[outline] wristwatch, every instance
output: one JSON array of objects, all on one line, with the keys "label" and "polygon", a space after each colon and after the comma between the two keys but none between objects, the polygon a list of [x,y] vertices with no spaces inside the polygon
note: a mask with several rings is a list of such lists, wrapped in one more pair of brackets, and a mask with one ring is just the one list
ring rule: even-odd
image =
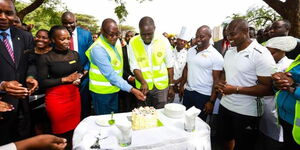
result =
[{"label": "wristwatch", "polygon": [[236,90],[236,94],[239,94],[239,87],[237,85]]}]

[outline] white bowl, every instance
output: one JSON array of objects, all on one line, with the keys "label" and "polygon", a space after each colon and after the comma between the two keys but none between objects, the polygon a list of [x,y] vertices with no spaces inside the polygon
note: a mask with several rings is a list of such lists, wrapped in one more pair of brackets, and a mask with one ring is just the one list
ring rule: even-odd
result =
[{"label": "white bowl", "polygon": [[186,107],[184,105],[175,103],[169,103],[171,104],[166,104],[164,107],[164,113],[167,117],[174,118],[180,118],[184,116],[184,112],[186,111]]}]

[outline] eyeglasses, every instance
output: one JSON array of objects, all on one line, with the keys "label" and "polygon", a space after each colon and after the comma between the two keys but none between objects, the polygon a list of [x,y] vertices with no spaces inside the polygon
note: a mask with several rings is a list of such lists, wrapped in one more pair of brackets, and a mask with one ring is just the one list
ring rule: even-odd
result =
[{"label": "eyeglasses", "polygon": [[106,35],[110,38],[118,37],[122,34],[119,32],[114,33],[110,32],[112,33],[108,33],[105,31],[102,32],[106,34],[104,35]]}]

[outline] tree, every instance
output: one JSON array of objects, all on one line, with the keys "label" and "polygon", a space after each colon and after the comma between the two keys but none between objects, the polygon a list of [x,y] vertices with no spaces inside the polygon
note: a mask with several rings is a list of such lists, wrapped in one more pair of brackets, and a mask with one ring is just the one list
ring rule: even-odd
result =
[{"label": "tree", "polygon": [[[29,5],[18,12],[17,11],[17,15],[20,19],[22,21],[26,15],[33,11],[42,5],[45,1],[46,0],[36,0]],[[16,1],[14,0],[13,0],[14,2]]]},{"label": "tree", "polygon": [[116,7],[114,12],[117,16],[119,20],[119,24],[120,24],[125,21],[128,14],[128,12],[125,6],[125,2],[122,0],[115,0],[115,1],[119,6]]},{"label": "tree", "polygon": [[294,36],[299,38],[300,36],[300,0],[284,0],[286,1],[278,0],[262,0],[277,12],[277,13],[281,15],[283,19],[289,20],[291,22],[291,26],[290,35]]},{"label": "tree", "polygon": [[77,20],[77,24],[82,27],[85,28],[86,28],[92,32],[93,33],[98,33],[100,30],[99,26],[97,25],[97,21],[94,16],[84,14],[80,14],[76,13],[75,15]]},{"label": "tree", "polygon": [[[118,5],[114,10],[114,12],[117,16],[119,20],[119,25],[121,25],[125,20],[126,22],[126,17],[128,16],[128,12],[126,8],[126,3],[122,0],[114,0],[117,5]],[[135,0],[141,3],[147,0]],[[153,0],[149,0],[147,1],[151,1]],[[120,30],[122,31],[121,27]]]},{"label": "tree", "polygon": [[[67,9],[65,5],[60,2],[60,0],[53,0],[50,2],[45,3],[38,8],[33,11],[25,16],[23,20],[25,23],[34,25],[32,32],[34,34],[40,29],[45,29],[49,30],[52,26],[61,24],[61,16],[63,12],[67,11]],[[99,26],[97,25],[97,21],[93,16],[82,14],[75,14],[76,17],[78,22],[77,22],[79,26],[85,27],[89,29],[92,33],[96,33],[99,32]],[[15,4],[17,10],[21,10],[27,6],[28,4],[21,2],[16,1]],[[56,8],[58,7],[63,9],[59,11]]]},{"label": "tree", "polygon": [[[48,30],[54,25],[62,24],[61,23],[60,17],[61,15],[63,13],[57,10],[56,11],[56,7],[62,7],[64,12],[66,9],[66,7],[59,1],[61,0],[53,0],[46,3],[45,3],[38,8],[33,11],[32,11],[23,18],[22,22],[29,24],[33,24],[35,26],[34,27],[32,31],[34,35],[36,31],[40,29],[46,29]],[[25,7],[26,9],[28,4],[21,2],[16,1],[15,4],[17,12],[19,10],[24,10]]]},{"label": "tree", "polygon": [[256,7],[250,8],[246,11],[246,15],[234,14],[231,16],[230,16],[226,18],[234,19],[238,18],[242,18],[246,20],[247,20],[250,25],[255,27],[257,29],[263,28],[267,25],[269,25],[273,23],[275,21],[281,19],[281,16],[272,9],[269,7],[264,6],[260,7]]},{"label": "tree", "polygon": [[126,32],[129,31],[134,31],[135,33],[135,28],[133,26],[125,25],[120,25],[121,30]]}]

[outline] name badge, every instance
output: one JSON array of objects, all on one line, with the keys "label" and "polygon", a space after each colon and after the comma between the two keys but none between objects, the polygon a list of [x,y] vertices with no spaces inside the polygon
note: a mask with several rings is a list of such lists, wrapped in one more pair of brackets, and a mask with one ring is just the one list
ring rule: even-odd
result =
[{"label": "name badge", "polygon": [[76,60],[72,60],[74,61],[70,61],[69,64],[73,64],[76,63]]}]

